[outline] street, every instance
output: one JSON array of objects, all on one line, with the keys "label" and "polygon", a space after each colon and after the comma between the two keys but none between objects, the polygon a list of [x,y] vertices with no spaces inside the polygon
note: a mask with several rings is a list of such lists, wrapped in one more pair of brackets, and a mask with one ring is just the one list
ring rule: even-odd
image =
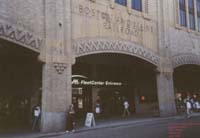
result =
[{"label": "street", "polygon": [[67,133],[62,135],[56,136],[51,136],[49,137],[58,138],[199,138],[200,136],[200,117],[193,117],[189,119],[168,120],[156,121],[142,123],[131,125],[122,126],[107,128],[103,128],[94,130],[84,131],[83,132]]}]

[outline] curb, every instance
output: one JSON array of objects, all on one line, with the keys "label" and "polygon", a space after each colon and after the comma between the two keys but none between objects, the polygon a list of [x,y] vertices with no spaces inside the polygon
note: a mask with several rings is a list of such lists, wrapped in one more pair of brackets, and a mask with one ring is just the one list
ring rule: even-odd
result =
[{"label": "curb", "polygon": [[[122,126],[137,125],[135,126],[140,125],[151,122],[154,123],[156,123],[160,121],[173,120],[181,120],[186,118],[182,115],[177,116],[165,117],[150,118],[135,120],[127,120],[123,122],[110,123],[97,125],[96,127],[85,127],[77,129],[74,133],[69,133],[70,134],[79,133],[89,131],[100,129],[111,128]],[[68,134],[68,133],[62,132],[55,132],[51,133],[43,133],[31,134],[27,134],[15,136],[7,137],[1,137],[0,135],[0,138],[45,138],[59,136]],[[196,117],[200,116],[200,113],[196,113],[191,115],[193,116],[191,117]]]},{"label": "curb", "polygon": [[[157,118],[153,118],[137,120],[116,123],[112,123],[104,125],[100,125],[95,127],[86,127],[76,130],[74,133],[78,133],[89,131],[95,130],[108,128],[112,128],[122,126],[136,125],[140,125],[148,122],[156,123],[151,121],[157,121],[155,122],[169,120],[178,119],[182,119],[182,117],[178,116],[171,116],[173,117]],[[68,133],[62,132],[58,133],[47,134],[42,136],[34,137],[35,138],[41,138],[50,137],[59,136],[67,134]],[[73,134],[73,133],[69,133],[69,134]]]}]

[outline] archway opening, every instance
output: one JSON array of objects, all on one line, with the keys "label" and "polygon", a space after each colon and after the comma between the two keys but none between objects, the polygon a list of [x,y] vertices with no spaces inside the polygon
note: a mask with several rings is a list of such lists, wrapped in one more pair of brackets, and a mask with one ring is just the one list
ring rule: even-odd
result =
[{"label": "archway opening", "polygon": [[122,116],[123,112],[123,103],[126,99],[129,103],[129,109],[132,115],[141,114],[146,115],[150,115],[154,114],[155,109],[159,110],[158,109],[156,82],[155,66],[139,58],[123,54],[109,53],[103,53],[99,54],[96,54],[84,56],[76,58],[76,62],[73,66],[72,71],[72,101],[74,104],[78,114],[79,115],[84,117],[86,112],[95,112],[95,107],[97,102],[100,102],[101,112],[102,118],[107,118],[111,117]]},{"label": "archway opening", "polygon": [[4,40],[0,40],[0,98],[0,132],[16,132],[28,130],[31,126],[32,120],[32,109],[34,105],[40,103],[41,87],[41,78],[42,64],[37,60],[38,54],[30,50],[20,46]]},{"label": "archway opening", "polygon": [[[177,110],[180,114],[185,103],[184,99],[188,96],[194,100],[195,103],[196,101],[200,102],[200,84],[199,86],[200,78],[200,66],[198,65],[188,64],[190,65],[185,65],[177,67],[174,71],[174,84],[176,100]],[[199,106],[200,108],[200,105]]]}]

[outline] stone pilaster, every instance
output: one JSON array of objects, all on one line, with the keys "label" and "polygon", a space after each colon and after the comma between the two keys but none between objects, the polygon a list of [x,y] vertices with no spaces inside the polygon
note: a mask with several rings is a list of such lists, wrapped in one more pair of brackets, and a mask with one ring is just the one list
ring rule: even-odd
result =
[{"label": "stone pilaster", "polygon": [[135,108],[135,112],[138,113],[138,108],[137,108],[139,105],[139,95],[137,89],[135,87],[134,92],[134,96]]},{"label": "stone pilaster", "polygon": [[45,10],[44,8],[45,28],[44,32],[45,38],[45,45],[42,49],[42,53],[40,57],[44,63],[43,67],[42,80],[42,104],[41,127],[41,132],[56,132],[65,130],[66,118],[66,113],[71,103],[72,94],[71,77],[72,55],[71,57],[72,50],[71,41],[71,0],[44,0]]},{"label": "stone pilaster", "polygon": [[175,100],[174,91],[173,77],[172,72],[158,72],[157,75],[157,88],[158,98],[159,106],[160,116],[171,116],[176,114]]},{"label": "stone pilaster", "polygon": [[127,10],[130,15],[132,10],[131,4],[131,0],[127,0]]},{"label": "stone pilaster", "polygon": [[159,0],[158,3],[158,41],[159,53],[160,57],[158,69],[160,71],[157,71],[157,90],[159,106],[160,116],[169,116],[174,115],[176,114],[175,101],[174,94],[173,73],[173,69],[171,59],[170,47],[171,43],[170,44],[169,30],[168,26],[170,26],[169,17],[170,6],[169,5],[169,1],[163,0]]},{"label": "stone pilaster", "polygon": [[48,63],[47,63],[43,65],[43,82],[42,91],[43,89],[42,96],[42,106],[41,127],[41,131],[44,132],[48,132],[63,131],[65,130],[66,118],[66,113],[67,109],[71,103],[71,66],[66,64]]}]

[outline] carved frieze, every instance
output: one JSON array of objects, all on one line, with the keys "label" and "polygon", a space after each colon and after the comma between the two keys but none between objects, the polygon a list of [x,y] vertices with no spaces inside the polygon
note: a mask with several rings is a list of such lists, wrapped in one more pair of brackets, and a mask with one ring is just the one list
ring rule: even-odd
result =
[{"label": "carved frieze", "polygon": [[17,27],[14,25],[0,21],[0,38],[5,39],[9,41],[11,41],[18,44],[33,50],[39,53],[43,42],[44,41],[33,33]]},{"label": "carved frieze", "polygon": [[200,56],[193,54],[182,54],[180,55],[174,56],[172,59],[173,68],[175,68],[179,66],[189,64],[193,64],[200,65]]},{"label": "carved frieze", "polygon": [[99,53],[109,53],[107,52],[116,53],[120,53],[138,57],[143,59],[157,66],[159,62],[159,56],[155,53],[149,49],[146,48],[138,45],[137,44],[125,41],[102,39],[97,39],[93,40],[89,39],[91,40],[79,40],[74,42],[73,47],[75,54],[76,57],[92,54]]}]

